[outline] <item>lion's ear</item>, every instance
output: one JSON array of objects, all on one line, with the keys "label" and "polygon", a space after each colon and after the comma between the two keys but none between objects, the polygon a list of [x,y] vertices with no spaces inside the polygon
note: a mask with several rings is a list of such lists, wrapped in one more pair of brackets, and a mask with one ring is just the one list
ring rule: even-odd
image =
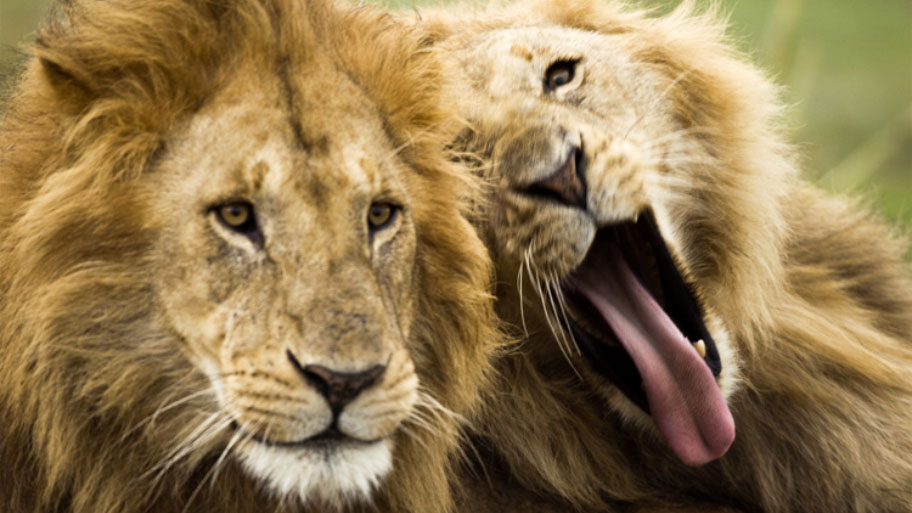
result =
[{"label": "lion's ear", "polygon": [[98,95],[92,86],[90,77],[81,71],[80,65],[66,56],[47,48],[43,48],[39,45],[37,49],[37,55],[40,66],[40,72],[45,83],[66,102],[77,107],[83,107]]}]

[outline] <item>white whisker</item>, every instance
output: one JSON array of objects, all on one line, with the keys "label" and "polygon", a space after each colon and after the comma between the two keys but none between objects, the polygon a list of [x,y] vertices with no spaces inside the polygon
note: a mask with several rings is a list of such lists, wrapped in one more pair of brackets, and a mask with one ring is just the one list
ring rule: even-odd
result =
[{"label": "white whisker", "polygon": [[215,480],[218,473],[218,469],[224,459],[230,451],[232,447],[238,440],[244,436],[242,431],[236,431],[229,442],[223,450],[219,458],[209,469],[191,494],[182,510],[182,513],[187,513],[196,496],[204,486],[207,480],[212,477],[213,481],[210,490],[214,489]]},{"label": "white whisker", "polygon": [[423,390],[419,390],[418,397],[416,403],[418,405],[423,406],[434,412],[441,414],[461,424],[467,424],[467,419],[462,415],[453,411],[442,404],[435,398],[431,395]]},{"label": "white whisker", "polygon": [[121,444],[133,433],[147,425],[152,426],[161,414],[178,407],[194,399],[207,394],[213,394],[212,390],[207,388],[188,395],[182,398],[169,403],[165,401],[151,414],[124,433],[115,444],[115,446]]},{"label": "white whisker", "polygon": [[151,478],[152,486],[148,489],[153,490],[164,478],[168,470],[193,452],[212,440],[232,424],[233,418],[220,411],[212,414],[203,421],[177,445],[156,465],[141,475],[138,479],[144,480],[154,473],[156,474]]},{"label": "white whisker", "polygon": [[437,123],[423,129],[419,132],[410,137],[410,138],[399,146],[391,150],[389,154],[380,159],[380,164],[382,165],[387,163],[391,159],[396,156],[404,150],[415,143],[417,139],[426,134],[434,131],[438,129],[441,123]]},{"label": "white whisker", "polygon": [[693,71],[689,69],[683,71],[677,75],[661,94],[646,108],[630,126],[621,140],[626,140],[627,138],[638,124],[649,114],[655,111],[659,106],[661,102],[665,100],[676,85]]},{"label": "white whisker", "polygon": [[[552,320],[551,312],[554,310],[554,303],[553,299],[550,295],[550,289],[547,295],[542,291],[542,285],[547,285],[541,277],[536,265],[530,261],[530,279],[540,299],[543,314],[558,347],[567,362],[578,377],[582,378],[572,361],[571,350],[562,329],[555,326],[555,322],[559,322],[559,320]],[[551,304],[550,309],[548,304],[550,301]]]},{"label": "white whisker", "polygon": [[[567,334],[570,330],[565,330],[561,322],[554,296],[553,284],[548,279],[545,283],[547,291],[548,301],[550,305],[550,314],[546,313],[546,317],[555,339],[557,339],[565,358],[576,375],[582,380],[582,376],[573,364],[572,357],[573,348],[571,346],[571,342],[568,338]],[[549,319],[552,313],[554,318],[553,322]]]},{"label": "white whisker", "polygon": [[409,429],[403,424],[399,426],[399,429],[410,439],[418,443],[421,447],[427,451],[430,451],[430,449],[425,441],[419,436],[414,432]]},{"label": "white whisker", "polygon": [[680,140],[689,135],[716,135],[716,133],[704,127],[689,127],[687,128],[681,129],[669,132],[660,136],[652,138],[647,142],[642,143],[638,145],[641,149],[648,150],[652,150],[672,142]]},{"label": "white whisker", "polygon": [[555,288],[555,292],[560,310],[559,314],[563,317],[566,332],[569,336],[573,348],[578,356],[580,356],[581,352],[570,325],[570,319],[567,310],[566,301],[561,287],[558,280],[554,277],[553,281],[553,285]]},{"label": "white whisker", "polygon": [[524,311],[523,277],[523,267],[526,265],[527,256],[520,260],[517,276],[517,285],[519,297],[519,304],[521,324],[525,338],[528,338],[529,335],[525,318]]}]

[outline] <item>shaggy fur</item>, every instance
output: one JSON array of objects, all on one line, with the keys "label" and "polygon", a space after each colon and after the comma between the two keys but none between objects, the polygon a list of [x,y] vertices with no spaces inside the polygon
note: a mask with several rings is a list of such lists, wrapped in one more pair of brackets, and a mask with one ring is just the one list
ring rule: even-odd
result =
[{"label": "shaggy fur", "polygon": [[[601,508],[615,502],[701,502],[753,512],[900,512],[912,510],[912,286],[909,266],[900,259],[906,244],[854,202],[827,196],[798,177],[794,150],[784,142],[777,90],[726,38],[724,23],[713,12],[697,13],[689,1],[670,14],[658,17],[615,3],[552,0],[481,9],[462,6],[421,12],[421,22],[454,60],[453,74],[465,82],[454,98],[476,130],[461,137],[458,146],[480,156],[493,185],[491,201],[478,221],[494,255],[498,273],[499,313],[525,338],[521,350],[499,360],[500,390],[486,401],[486,420],[479,426],[484,445],[504,461],[507,471],[535,493],[549,492],[582,507]],[[631,217],[644,208],[653,208],[661,231],[698,295],[723,358],[722,387],[735,419],[737,439],[723,458],[698,468],[683,465],[656,435],[652,423],[610,384],[593,375],[562,334],[559,299],[536,296],[537,285],[556,286],[581,260],[592,239],[592,218],[601,224]],[[587,166],[589,216],[584,220],[567,208],[511,192],[518,182],[546,176],[560,166],[563,140],[581,132]],[[565,88],[543,93],[544,69],[560,59],[579,59],[578,77]]]},{"label": "shaggy fur", "polygon": [[[244,512],[336,510],[443,512],[451,510],[448,478],[461,424],[474,410],[497,336],[489,295],[490,263],[483,245],[462,215],[475,186],[442,149],[458,130],[438,96],[443,83],[434,54],[415,30],[404,30],[373,8],[350,10],[322,0],[86,0],[61,3],[57,17],[45,26],[0,124],[0,458],[0,510],[19,513]],[[303,365],[317,361],[352,373],[369,363],[389,364],[384,379],[350,403],[339,420],[339,430],[367,429],[362,438],[384,439],[339,465],[360,476],[314,476],[342,489],[316,488],[295,480],[311,471],[287,450],[265,446],[252,438],[292,443],[326,406],[288,360],[294,351]],[[217,205],[241,199],[255,203],[259,236],[240,234],[217,219]],[[367,210],[378,200],[402,207],[388,228],[374,230],[367,245]],[[391,448],[392,472],[386,475],[382,456]],[[233,432],[228,411],[249,435]],[[375,481],[381,482],[367,505],[363,499]]]}]

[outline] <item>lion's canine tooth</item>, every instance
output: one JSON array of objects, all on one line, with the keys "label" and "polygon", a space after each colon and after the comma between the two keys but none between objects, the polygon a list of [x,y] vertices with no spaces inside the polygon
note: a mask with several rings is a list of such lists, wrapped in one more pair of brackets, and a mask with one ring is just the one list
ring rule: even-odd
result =
[{"label": "lion's canine tooth", "polygon": [[701,358],[705,358],[706,356],[706,347],[705,342],[701,339],[694,343],[693,346],[694,348],[700,356]]}]

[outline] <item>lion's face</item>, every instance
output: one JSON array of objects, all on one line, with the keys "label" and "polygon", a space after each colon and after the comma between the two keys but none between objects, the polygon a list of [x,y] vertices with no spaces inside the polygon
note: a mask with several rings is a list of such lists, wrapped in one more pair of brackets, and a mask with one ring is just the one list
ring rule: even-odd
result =
[{"label": "lion's face", "polygon": [[[321,124],[308,126],[308,134],[298,134],[281,107],[280,85],[268,82],[231,87],[198,114],[177,134],[148,186],[157,192],[148,207],[154,228],[163,234],[153,257],[160,275],[159,294],[167,321],[179,335],[192,362],[209,377],[218,405],[203,422],[208,427],[231,427],[230,449],[254,476],[262,478],[283,494],[292,492],[306,498],[365,494],[390,470],[393,436],[416,402],[418,381],[406,342],[412,324],[416,238],[411,201],[401,177],[404,169],[360,92],[338,76],[333,87],[349,87],[341,106],[316,101],[303,107]],[[335,114],[342,108],[351,113],[343,119]]]},{"label": "lion's face", "polygon": [[574,357],[607,398],[622,414],[646,426],[654,425],[678,456],[689,464],[702,464],[723,454],[733,440],[734,426],[725,398],[733,389],[736,366],[723,323],[704,292],[714,285],[699,278],[700,267],[712,264],[707,256],[689,246],[702,224],[724,231],[705,216],[717,199],[701,194],[697,186],[714,157],[701,143],[701,134],[677,114],[674,105],[678,78],[660,67],[634,59],[624,35],[609,35],[567,28],[543,26],[492,30],[451,45],[472,93],[462,108],[478,131],[467,139],[469,148],[489,158],[495,197],[483,223],[497,256],[501,282],[517,283],[516,292],[506,291],[508,317],[527,323],[526,330],[551,332],[561,350]]},{"label": "lion's face", "polygon": [[77,1],[45,28],[7,116],[1,122],[0,189],[8,193],[0,206],[0,409],[16,419],[0,428],[0,459],[14,462],[0,476],[0,502],[12,500],[15,511],[55,511],[72,502],[74,511],[283,511],[307,508],[323,511],[450,511],[450,486],[462,427],[478,408],[499,339],[488,285],[493,273],[487,250],[465,215],[478,184],[445,147],[463,125],[441,96],[449,81],[422,31],[398,23],[384,11],[325,0],[237,0],[226,4],[185,0],[133,3]]}]

